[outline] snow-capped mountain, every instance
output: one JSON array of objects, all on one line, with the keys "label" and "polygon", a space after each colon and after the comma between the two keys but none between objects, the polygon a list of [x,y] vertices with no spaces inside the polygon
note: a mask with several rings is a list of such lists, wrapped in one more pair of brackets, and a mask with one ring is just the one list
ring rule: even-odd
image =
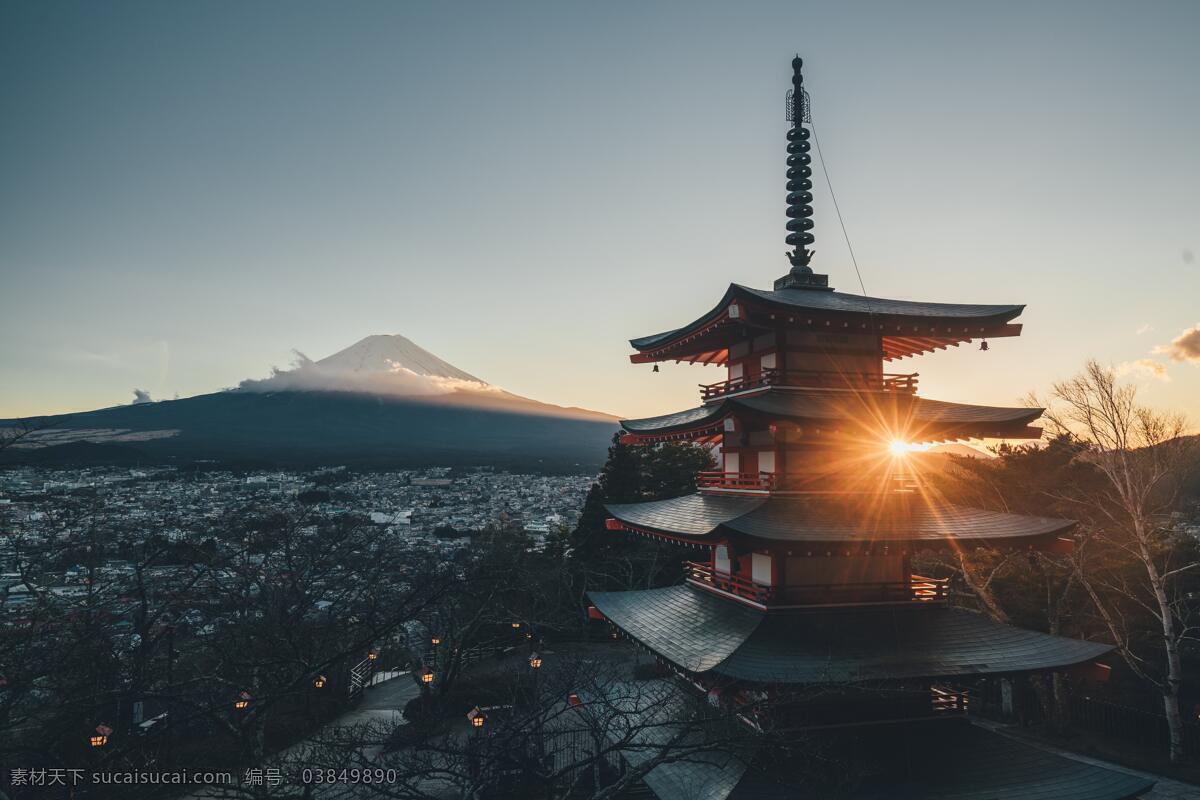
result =
[{"label": "snow-capped mountain", "polygon": [[124,461],[182,463],[195,459],[271,464],[367,464],[383,466],[485,465],[517,469],[598,469],[617,423],[616,417],[595,411],[557,406],[512,394],[451,365],[401,335],[375,335],[316,362],[299,353],[291,369],[274,369],[271,377],[243,381],[237,389],[169,401],[146,402],[46,419],[54,437],[29,441],[31,448],[9,456],[45,459],[46,463],[70,463],[118,457]]},{"label": "snow-capped mountain", "polygon": [[298,391],[323,391],[352,392],[379,396],[408,397],[462,393],[501,393],[500,389],[454,366],[400,335],[371,335],[330,356],[314,361],[300,351],[295,351],[296,358],[289,369],[274,368],[270,377],[263,379],[249,379],[241,382],[240,389],[255,392]]},{"label": "snow-capped mountain", "polygon": [[406,337],[397,334],[387,335],[369,335],[353,345],[315,362],[316,366],[325,370],[343,373],[388,373],[402,369],[424,376],[445,378],[482,384],[486,382],[452,365],[417,345]]}]

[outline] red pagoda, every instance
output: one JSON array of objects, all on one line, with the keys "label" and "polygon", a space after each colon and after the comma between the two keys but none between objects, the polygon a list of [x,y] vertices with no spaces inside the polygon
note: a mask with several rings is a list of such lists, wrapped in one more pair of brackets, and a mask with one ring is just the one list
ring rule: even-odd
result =
[{"label": "red pagoda", "polygon": [[[768,291],[732,284],[711,310],[679,328],[632,340],[634,364],[670,361],[723,365],[728,379],[701,387],[699,406],[663,416],[622,421],[624,443],[648,445],[680,440],[714,447],[721,469],[697,476],[698,492],[668,500],[608,506],[608,528],[691,546],[703,555],[686,565],[684,584],[659,589],[589,594],[600,615],[713,701],[722,704],[755,730],[790,731],[796,748],[832,747],[862,770],[848,797],[1121,800],[1142,795],[1152,784],[1140,778],[1045,753],[969,722],[962,681],[1087,669],[1112,646],[1023,630],[949,603],[947,581],[913,575],[912,554],[934,548],[1069,549],[1073,521],[990,511],[943,502],[898,453],[918,444],[987,438],[1037,439],[1040,409],[979,406],[928,399],[917,394],[917,373],[887,373],[885,364],[956,345],[1019,335],[1022,305],[968,305],[884,299],[834,291],[813,268],[810,111],[797,57],[788,103],[787,208],[790,270]],[[767,764],[734,757],[699,765],[665,764],[649,772],[644,782],[662,799],[827,796],[775,756]]]}]

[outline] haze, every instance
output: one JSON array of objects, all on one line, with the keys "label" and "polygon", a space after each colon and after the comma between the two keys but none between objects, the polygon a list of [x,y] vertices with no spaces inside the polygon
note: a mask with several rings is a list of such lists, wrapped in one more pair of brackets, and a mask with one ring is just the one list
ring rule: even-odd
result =
[{"label": "haze", "polygon": [[[1028,305],[1023,337],[895,363],[896,371],[920,371],[922,393],[948,400],[1005,405],[1072,373],[1091,355],[1122,368],[1152,403],[1200,415],[1200,316],[1200,104],[1199,5],[1193,2],[1109,3],[371,3],[27,3],[0,8],[0,417],[65,412],[130,402],[137,387],[155,399],[220,390],[288,365],[294,348],[318,360],[370,334],[401,333],[457,367],[516,394],[634,417],[695,405],[695,383],[716,379],[715,369],[630,366],[626,339],[677,327],[713,306],[730,280],[765,288],[788,268],[784,254],[784,103],[793,52],[803,54],[816,128],[869,294],[911,299]],[[815,265],[841,291],[860,290],[819,169]]]}]

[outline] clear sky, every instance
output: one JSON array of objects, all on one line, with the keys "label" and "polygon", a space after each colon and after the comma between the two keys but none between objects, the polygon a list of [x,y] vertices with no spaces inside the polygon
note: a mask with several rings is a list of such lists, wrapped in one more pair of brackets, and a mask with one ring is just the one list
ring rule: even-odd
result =
[{"label": "clear sky", "polygon": [[[906,299],[1028,304],[1023,337],[899,362],[894,371],[920,371],[923,394],[953,401],[1008,403],[1074,372],[1089,355],[1117,365],[1148,359],[1166,371],[1133,370],[1149,402],[1200,417],[1200,349],[1152,353],[1200,322],[1200,3],[1194,2],[517,2],[20,2],[0,1],[0,416],[71,411],[129,402],[136,386],[159,398],[215,391],[288,364],[292,347],[318,359],[373,333],[400,333],[474,375],[543,401],[633,415],[663,413],[696,404],[695,383],[717,379],[713,368],[631,366],[626,339],[675,327],[710,309],[731,280],[763,287],[788,269],[784,255],[784,98],[794,52],[803,54],[816,127],[869,293]],[[858,289],[832,206],[817,172],[815,265],[842,291]]]}]

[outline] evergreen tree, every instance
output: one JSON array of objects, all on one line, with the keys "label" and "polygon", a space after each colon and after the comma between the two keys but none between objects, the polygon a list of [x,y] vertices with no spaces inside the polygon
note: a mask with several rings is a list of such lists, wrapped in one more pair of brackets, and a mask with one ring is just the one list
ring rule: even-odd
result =
[{"label": "evergreen tree", "polygon": [[607,504],[642,502],[676,497],[696,490],[695,476],[698,472],[714,468],[713,459],[708,449],[688,444],[667,444],[655,446],[632,446],[621,443],[619,434],[614,436],[607,462],[587,495],[578,524],[570,536],[570,556],[571,570],[580,601],[588,589],[616,589],[668,585],[680,579],[680,563],[686,558],[685,551],[661,541],[607,530],[604,523],[611,516],[605,508]]}]

